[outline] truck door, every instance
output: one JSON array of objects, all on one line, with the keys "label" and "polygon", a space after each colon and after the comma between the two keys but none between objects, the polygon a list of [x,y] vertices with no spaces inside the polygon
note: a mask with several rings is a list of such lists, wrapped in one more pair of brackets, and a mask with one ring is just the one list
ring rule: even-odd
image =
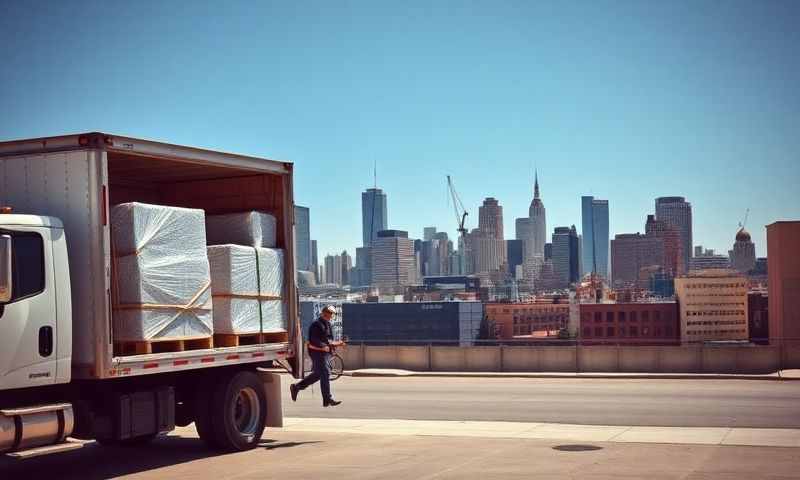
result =
[{"label": "truck door", "polygon": [[0,227],[0,235],[11,236],[12,252],[12,296],[10,301],[0,305],[0,390],[54,384],[56,377],[56,307],[54,290],[51,242],[51,230],[45,227]]}]

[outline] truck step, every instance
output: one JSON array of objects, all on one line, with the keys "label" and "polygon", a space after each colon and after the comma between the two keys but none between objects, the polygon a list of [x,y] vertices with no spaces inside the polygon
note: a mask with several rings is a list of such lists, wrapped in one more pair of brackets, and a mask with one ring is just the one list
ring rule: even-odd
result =
[{"label": "truck step", "polygon": [[61,443],[39,447],[4,454],[6,457],[15,460],[23,460],[51,454],[80,449],[88,443],[92,441],[83,441],[75,439],[67,439],[66,441]]},{"label": "truck step", "polygon": [[280,332],[259,333],[241,334],[214,334],[214,347],[235,347],[249,345],[253,345],[273,343],[288,343],[288,332],[284,331]]},{"label": "truck step", "polygon": [[131,341],[115,342],[114,347],[114,353],[118,356],[123,356],[170,352],[179,352],[193,350],[213,349],[214,345],[214,341],[213,337],[198,337],[178,340],[170,339],[161,340],[157,339],[149,341]]}]

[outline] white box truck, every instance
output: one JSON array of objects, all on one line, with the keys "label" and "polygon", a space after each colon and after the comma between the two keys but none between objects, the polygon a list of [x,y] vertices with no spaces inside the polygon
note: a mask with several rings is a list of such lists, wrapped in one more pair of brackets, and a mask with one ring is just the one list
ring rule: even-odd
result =
[{"label": "white box truck", "polygon": [[[201,438],[211,447],[234,451],[256,447],[267,422],[267,410],[281,407],[268,404],[262,365],[281,365],[296,377],[302,377],[302,337],[299,326],[294,258],[293,164],[95,132],[85,134],[0,142],[0,384],[0,455],[22,458],[73,449],[86,443],[72,439],[94,439],[105,444],[126,445],[143,443],[173,429],[194,422]],[[287,334],[257,336],[257,341],[194,346],[173,341],[168,349],[122,350],[115,340],[112,318],[113,291],[109,207],[129,201],[201,209],[208,215],[261,210],[277,218],[277,247],[285,250],[284,295],[289,326]],[[279,412],[272,411],[270,417],[279,419]]]}]

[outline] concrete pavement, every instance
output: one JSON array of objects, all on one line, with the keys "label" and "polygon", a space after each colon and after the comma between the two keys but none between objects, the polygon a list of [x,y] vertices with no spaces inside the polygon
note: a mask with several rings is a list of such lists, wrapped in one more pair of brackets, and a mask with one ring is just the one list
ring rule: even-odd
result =
[{"label": "concrete pavement", "polygon": [[494,438],[487,436],[424,436],[321,432],[290,430],[269,430],[259,447],[251,451],[233,454],[219,454],[206,450],[192,427],[178,429],[175,434],[144,447],[128,448],[105,448],[94,445],[59,456],[38,458],[12,465],[0,465],[0,478],[16,479],[57,478],[61,480],[95,480],[113,478],[136,480],[225,480],[301,479],[326,478],[398,480],[419,479],[427,480],[466,479],[494,480],[509,479],[563,479],[608,480],[612,479],[687,480],[723,479],[728,480],[771,480],[799,478],[800,448],[722,446],[716,445],[669,445],[648,443],[588,442],[534,438]]}]

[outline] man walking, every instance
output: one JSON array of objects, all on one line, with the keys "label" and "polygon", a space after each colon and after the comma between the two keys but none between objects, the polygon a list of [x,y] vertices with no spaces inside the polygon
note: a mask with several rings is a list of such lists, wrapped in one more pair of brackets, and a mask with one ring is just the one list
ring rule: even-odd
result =
[{"label": "man walking", "polygon": [[291,400],[296,401],[298,392],[319,381],[321,387],[324,407],[340,405],[342,401],[337,401],[332,398],[330,390],[330,372],[328,360],[333,347],[342,346],[344,342],[333,340],[331,322],[336,312],[335,308],[330,305],[322,309],[321,317],[314,322],[309,328],[308,343],[309,354],[313,362],[312,373],[296,384],[290,384]]}]

